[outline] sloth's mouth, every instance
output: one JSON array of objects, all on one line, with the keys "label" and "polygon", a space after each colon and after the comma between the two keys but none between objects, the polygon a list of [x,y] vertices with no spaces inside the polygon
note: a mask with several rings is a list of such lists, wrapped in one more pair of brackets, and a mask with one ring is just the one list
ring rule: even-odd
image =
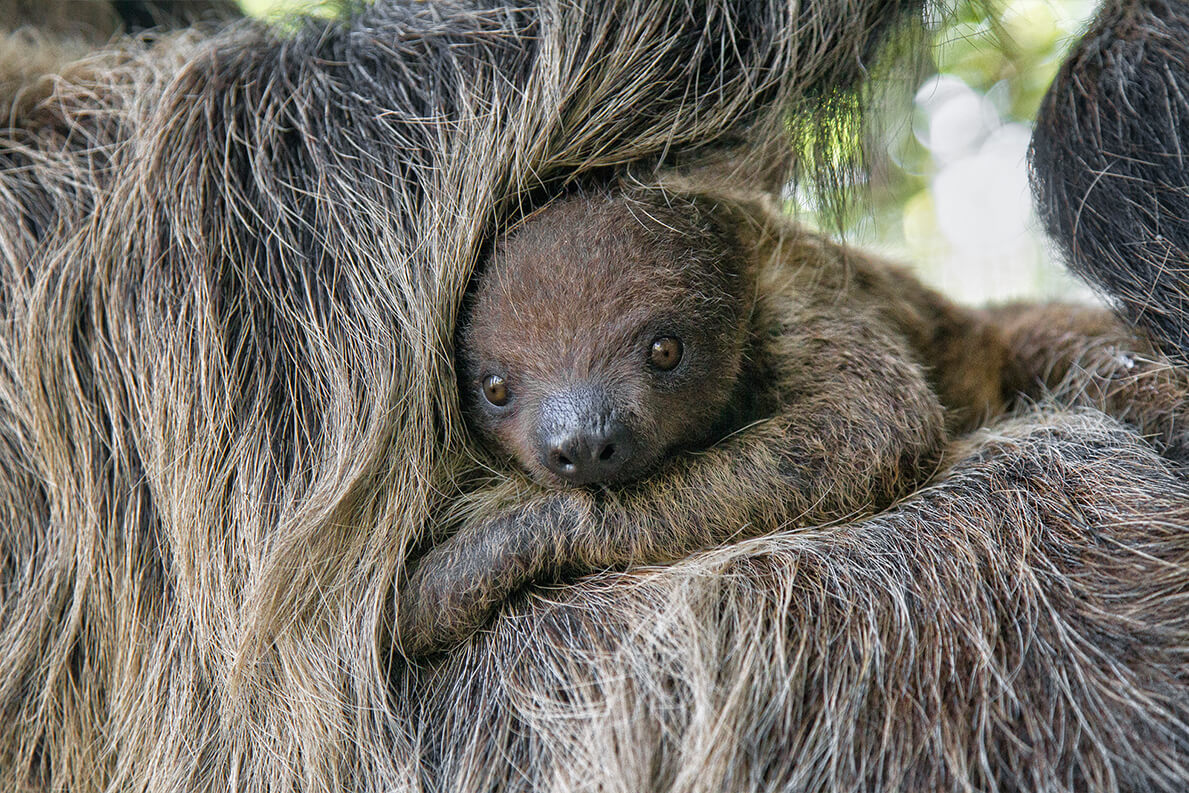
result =
[{"label": "sloth's mouth", "polygon": [[[626,487],[647,480],[661,468],[662,460],[671,455],[637,455],[613,471],[605,471],[600,475],[584,476],[570,476],[558,475],[557,470],[565,461],[558,461],[549,466],[535,460],[530,464],[525,464],[522,460],[522,467],[538,483],[550,488],[562,490],[590,490],[595,491],[610,487]],[[599,451],[597,460],[604,463],[613,458],[619,452],[614,449],[609,451],[605,449]]]}]

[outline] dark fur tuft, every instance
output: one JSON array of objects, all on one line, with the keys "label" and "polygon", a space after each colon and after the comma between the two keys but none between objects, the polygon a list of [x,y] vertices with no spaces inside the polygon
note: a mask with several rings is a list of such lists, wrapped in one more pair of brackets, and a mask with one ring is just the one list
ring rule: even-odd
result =
[{"label": "dark fur tuft", "polygon": [[1097,285],[1128,319],[1151,332],[1167,352],[1189,362],[1189,10],[1179,0],[1108,0],[1061,70],[1042,105],[1032,146],[1033,185],[1050,234],[1060,245],[1071,268]]}]

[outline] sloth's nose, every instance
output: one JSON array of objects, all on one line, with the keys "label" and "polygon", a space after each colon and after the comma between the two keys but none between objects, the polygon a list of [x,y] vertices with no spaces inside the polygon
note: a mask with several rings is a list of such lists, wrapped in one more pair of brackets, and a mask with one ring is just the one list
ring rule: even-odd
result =
[{"label": "sloth's nose", "polygon": [[621,423],[612,419],[606,419],[595,424],[576,426],[550,438],[547,444],[545,464],[554,473],[573,484],[588,484],[614,481],[620,474],[632,456],[633,446],[629,430]]},{"label": "sloth's nose", "polygon": [[635,451],[632,434],[628,427],[616,418],[611,408],[613,402],[603,388],[585,385],[552,394],[542,402],[538,437],[541,464],[567,482],[577,485],[612,482],[622,476]]}]

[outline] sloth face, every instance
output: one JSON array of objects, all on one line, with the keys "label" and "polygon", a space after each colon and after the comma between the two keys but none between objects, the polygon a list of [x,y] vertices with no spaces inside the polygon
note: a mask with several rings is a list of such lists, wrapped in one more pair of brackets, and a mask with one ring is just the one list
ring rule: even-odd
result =
[{"label": "sloth face", "polygon": [[729,265],[735,260],[691,207],[656,207],[617,196],[565,200],[531,216],[501,242],[473,288],[459,336],[460,392],[470,427],[490,445],[512,456],[537,480],[556,486],[617,484],[649,475],[670,453],[705,442],[736,386],[745,338],[739,273]]}]

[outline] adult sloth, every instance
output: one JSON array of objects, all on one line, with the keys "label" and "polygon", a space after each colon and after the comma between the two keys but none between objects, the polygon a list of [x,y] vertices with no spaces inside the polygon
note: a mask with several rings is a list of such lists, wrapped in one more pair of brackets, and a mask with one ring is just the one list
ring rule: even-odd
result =
[{"label": "adult sloth", "polygon": [[727,147],[771,151],[791,107],[797,123],[814,124],[858,84],[880,39],[919,9],[911,2],[579,2],[383,4],[279,34],[247,21],[206,33],[127,43],[68,67],[37,101],[15,105],[0,150],[0,768],[3,789],[138,790],[674,788],[1169,788],[1184,774],[1184,495],[1170,462],[1107,417],[1046,408],[953,450],[945,481],[866,524],[761,539],[666,568],[574,582],[555,606],[531,593],[479,638],[426,669],[409,665],[391,647],[392,592],[410,547],[470,504],[470,450],[461,433],[448,343],[471,269],[497,227],[566,180],[665,162],[700,163]]}]

